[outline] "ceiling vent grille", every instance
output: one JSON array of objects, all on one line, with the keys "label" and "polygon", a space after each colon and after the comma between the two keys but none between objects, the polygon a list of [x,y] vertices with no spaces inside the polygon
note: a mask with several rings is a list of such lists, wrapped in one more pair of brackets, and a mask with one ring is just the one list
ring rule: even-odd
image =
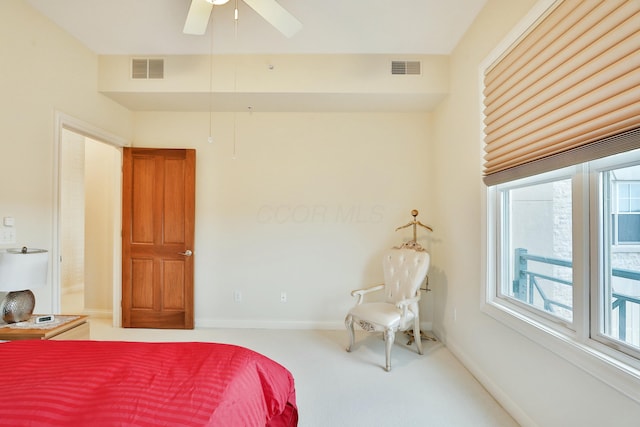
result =
[{"label": "ceiling vent grille", "polygon": [[394,75],[421,75],[421,62],[417,61],[392,61],[391,68],[391,73]]},{"label": "ceiling vent grille", "polygon": [[144,58],[146,59],[133,58],[131,64],[131,75],[132,79],[164,79],[164,59],[152,59]]}]

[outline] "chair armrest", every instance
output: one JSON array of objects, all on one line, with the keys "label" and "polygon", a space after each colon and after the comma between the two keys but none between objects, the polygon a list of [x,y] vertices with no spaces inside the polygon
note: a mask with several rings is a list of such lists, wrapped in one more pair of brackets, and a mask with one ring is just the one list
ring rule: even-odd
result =
[{"label": "chair armrest", "polygon": [[420,290],[417,290],[415,296],[410,298],[404,299],[396,303],[396,307],[402,310],[402,317],[404,318],[406,315],[407,310],[409,306],[415,303],[419,302],[420,298],[421,298],[421,294]]},{"label": "chair armrest", "polygon": [[354,290],[351,293],[351,295],[358,298],[356,305],[361,304],[363,301],[364,295],[377,291],[384,289],[384,284],[379,284],[381,285],[376,285],[371,287],[362,289]]}]

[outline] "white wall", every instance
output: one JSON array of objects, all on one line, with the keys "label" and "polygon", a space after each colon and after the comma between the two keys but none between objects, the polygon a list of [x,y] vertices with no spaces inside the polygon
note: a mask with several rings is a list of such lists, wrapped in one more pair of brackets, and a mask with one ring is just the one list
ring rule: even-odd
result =
[{"label": "white wall", "polygon": [[60,155],[60,252],[63,261],[60,264],[60,296],[62,313],[82,313],[84,309],[85,259],[85,184],[84,180],[85,162],[85,137],[64,129],[61,136]]},{"label": "white wall", "polygon": [[[214,113],[214,144],[208,144],[209,113],[136,113],[134,146],[187,147],[196,149],[196,169],[195,317],[198,326],[305,327],[343,327],[344,314],[353,303],[350,290],[382,282],[381,253],[384,249],[411,239],[411,230],[395,232],[395,228],[411,221],[410,211],[418,208],[420,221],[430,224],[434,207],[429,203],[431,155],[429,148],[430,120],[428,114],[292,113]],[[424,321],[429,322],[432,313],[429,294],[423,302]],[[242,302],[234,303],[233,296],[235,290],[242,292]],[[288,303],[279,302],[282,290],[288,293]],[[420,232],[421,240],[427,246],[426,233]]]},{"label": "white wall", "polygon": [[534,1],[490,0],[451,56],[451,94],[433,115],[434,133],[433,145],[434,175],[431,204],[437,207],[433,216],[434,240],[432,279],[435,312],[434,329],[447,345],[518,420],[522,425],[555,426],[636,426],[640,417],[640,406],[613,388],[481,312],[482,267],[480,263],[483,246],[481,242],[483,185],[481,181],[481,113],[479,65],[489,53],[532,6]]},{"label": "white wall", "polygon": [[[132,135],[132,113],[96,92],[97,56],[61,30],[21,0],[2,0],[0,6],[0,126],[2,130],[0,180],[4,184],[0,186],[0,217],[13,216],[16,224],[17,242],[3,247],[26,246],[45,248],[51,252],[53,243],[53,229],[52,222],[55,197],[53,189],[54,171],[54,122],[56,110],[62,112],[127,139]],[[33,291],[36,295],[36,311],[45,313],[53,310],[51,276],[48,287]]]},{"label": "white wall", "polygon": [[119,200],[121,193],[117,190],[120,179],[115,175],[121,172],[121,154],[119,150],[111,145],[86,138],[85,143],[86,166],[84,175],[86,192],[85,197],[85,272],[84,276],[85,292],[84,305],[85,311],[94,315],[111,315],[113,298],[113,286],[121,282],[114,276],[114,254],[120,252],[114,248],[116,232],[116,222],[115,217],[119,215],[118,209],[120,205]]}]

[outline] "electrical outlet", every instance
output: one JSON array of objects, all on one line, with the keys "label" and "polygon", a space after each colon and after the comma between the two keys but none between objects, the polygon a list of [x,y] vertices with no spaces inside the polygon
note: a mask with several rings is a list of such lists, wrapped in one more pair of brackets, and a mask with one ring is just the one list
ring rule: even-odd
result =
[{"label": "electrical outlet", "polygon": [[241,291],[237,290],[235,290],[233,295],[234,301],[234,302],[238,303],[242,301],[242,295]]},{"label": "electrical outlet", "polygon": [[0,244],[16,243],[16,232],[14,228],[10,227],[0,227]]},{"label": "electrical outlet", "polygon": [[453,321],[456,322],[457,320],[457,310],[455,307],[453,310]]},{"label": "electrical outlet", "polygon": [[282,291],[280,297],[280,302],[282,303],[286,303],[287,301],[287,296],[286,292]]}]

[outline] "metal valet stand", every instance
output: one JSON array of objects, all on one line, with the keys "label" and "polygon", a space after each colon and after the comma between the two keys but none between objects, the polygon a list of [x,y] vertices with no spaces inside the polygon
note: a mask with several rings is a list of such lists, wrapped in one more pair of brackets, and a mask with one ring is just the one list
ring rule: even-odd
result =
[{"label": "metal valet stand", "polygon": [[[407,248],[419,251],[426,251],[417,241],[417,226],[421,226],[433,233],[433,229],[417,220],[418,210],[415,209],[410,212],[413,217],[412,221],[402,226],[396,228],[396,231],[406,228],[411,227],[413,228],[413,240],[406,242],[396,248]],[[421,330],[420,333],[420,339],[422,340],[437,341],[437,339],[428,335]],[[405,331],[405,334],[410,338],[406,345],[411,345],[414,341],[413,331]],[[425,281],[425,287],[419,289],[427,292],[432,291],[428,287],[428,274]]]}]

